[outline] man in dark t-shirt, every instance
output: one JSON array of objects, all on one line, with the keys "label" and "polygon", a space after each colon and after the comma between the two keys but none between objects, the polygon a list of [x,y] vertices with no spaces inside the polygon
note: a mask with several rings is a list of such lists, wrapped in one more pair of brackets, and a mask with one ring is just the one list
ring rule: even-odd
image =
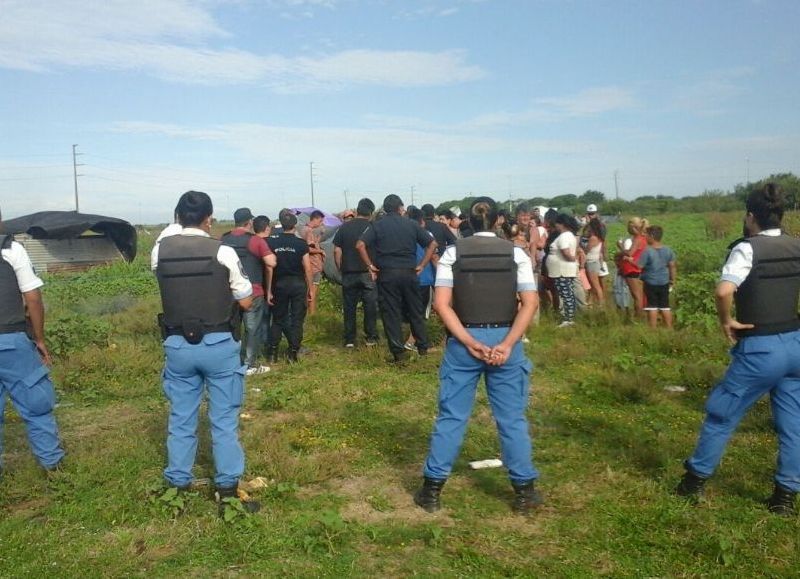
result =
[{"label": "man in dark t-shirt", "polygon": [[356,245],[364,231],[370,226],[370,219],[375,209],[374,203],[368,197],[359,201],[357,208],[357,217],[346,222],[336,231],[333,239],[335,263],[342,274],[344,337],[345,348],[354,348],[356,343],[356,327],[357,305],[361,300],[364,310],[364,330],[367,346],[374,346],[377,342],[377,306],[378,300],[376,283],[356,250]]},{"label": "man in dark t-shirt", "polygon": [[432,234],[437,244],[436,255],[433,260],[438,262],[438,258],[442,256],[447,247],[455,244],[456,238],[447,226],[435,220],[435,210],[432,204],[424,204],[421,209],[425,222],[425,229]]},{"label": "man in dark t-shirt", "polygon": [[[403,312],[408,312],[412,332],[420,355],[427,354],[428,347],[427,334],[418,287],[417,276],[429,262],[436,248],[436,241],[418,223],[402,217],[403,203],[398,195],[387,195],[383,203],[385,217],[373,223],[365,230],[356,246],[362,260],[378,283],[379,304],[390,351],[397,362],[403,361],[406,355],[402,333]],[[417,243],[426,250],[421,262],[417,263],[416,253]],[[374,256],[370,256],[368,249],[374,250]]]},{"label": "man in dark t-shirt", "polygon": [[278,349],[282,334],[286,336],[289,345],[288,358],[289,362],[296,362],[303,336],[303,326],[310,297],[310,289],[312,282],[312,274],[308,246],[305,241],[297,237],[295,231],[297,219],[291,210],[285,209],[280,212],[279,220],[282,226],[282,233],[267,239],[267,243],[276,256],[277,262],[273,275],[273,315],[268,350],[268,356],[271,362],[277,363]]}]

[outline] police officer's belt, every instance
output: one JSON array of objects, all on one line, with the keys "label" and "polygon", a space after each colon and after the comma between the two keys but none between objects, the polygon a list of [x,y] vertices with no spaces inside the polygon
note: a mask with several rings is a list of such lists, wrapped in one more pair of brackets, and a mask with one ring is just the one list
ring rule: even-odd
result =
[{"label": "police officer's belt", "polygon": [[496,323],[465,323],[462,325],[466,328],[498,328],[511,327],[513,323],[511,322],[500,322]]}]

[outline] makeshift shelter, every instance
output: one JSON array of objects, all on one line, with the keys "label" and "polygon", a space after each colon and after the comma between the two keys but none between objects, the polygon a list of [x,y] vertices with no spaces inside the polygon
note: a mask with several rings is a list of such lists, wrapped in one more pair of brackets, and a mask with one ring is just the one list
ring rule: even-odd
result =
[{"label": "makeshift shelter", "polygon": [[1,232],[14,235],[15,240],[25,247],[37,272],[44,272],[81,270],[96,265],[105,264],[122,259],[129,262],[135,258],[137,250],[137,231],[129,222],[117,218],[66,211],[43,211],[2,222]]}]

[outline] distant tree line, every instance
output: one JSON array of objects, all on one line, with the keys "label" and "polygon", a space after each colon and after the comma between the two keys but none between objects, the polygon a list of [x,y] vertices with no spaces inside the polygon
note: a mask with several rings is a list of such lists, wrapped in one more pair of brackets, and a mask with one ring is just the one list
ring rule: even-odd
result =
[{"label": "distant tree line", "polygon": [[[517,206],[524,203],[532,207],[537,206],[555,207],[562,211],[579,215],[584,213],[588,204],[598,204],[603,215],[649,215],[676,212],[691,213],[713,211],[734,211],[741,210],[743,201],[750,192],[769,182],[779,183],[785,191],[788,207],[797,209],[800,204],[800,179],[792,173],[779,173],[755,182],[736,185],[733,191],[713,190],[706,190],[697,195],[678,198],[666,195],[645,195],[632,200],[608,199],[602,191],[588,190],[580,195],[569,194],[559,195],[551,198],[537,197],[508,200],[500,203],[504,208],[511,211]],[[476,196],[468,196],[461,199],[447,201],[440,204],[436,210],[446,210],[455,206],[466,212]]]}]

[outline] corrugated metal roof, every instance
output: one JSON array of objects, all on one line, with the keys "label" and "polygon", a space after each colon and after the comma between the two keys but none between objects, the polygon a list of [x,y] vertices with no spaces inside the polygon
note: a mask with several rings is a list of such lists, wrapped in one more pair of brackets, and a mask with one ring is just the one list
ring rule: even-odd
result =
[{"label": "corrugated metal roof", "polygon": [[111,263],[123,257],[111,239],[103,235],[89,236],[70,239],[35,239],[27,235],[15,235],[14,238],[25,247],[36,271],[40,273],[80,270],[96,265]]}]

